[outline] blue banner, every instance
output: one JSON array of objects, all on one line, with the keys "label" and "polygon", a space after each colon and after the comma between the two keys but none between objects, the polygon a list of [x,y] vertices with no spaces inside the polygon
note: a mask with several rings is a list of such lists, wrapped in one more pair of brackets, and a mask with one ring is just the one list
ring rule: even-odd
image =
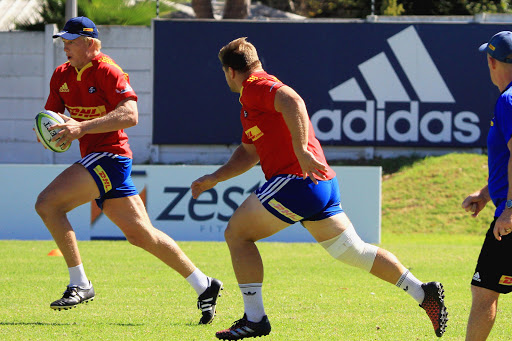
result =
[{"label": "blue banner", "polygon": [[449,24],[405,24],[314,22],[296,22],[154,21],[154,101],[153,144],[239,144],[242,133],[239,120],[240,106],[237,94],[231,93],[225,81],[217,55],[220,48],[232,40],[244,36],[256,46],[265,70],[296,90],[304,99],[318,138],[325,145],[368,146],[453,147],[484,147],[494,104],[499,92],[490,79],[485,54],[478,51],[478,47],[497,32],[510,29],[509,25]]}]

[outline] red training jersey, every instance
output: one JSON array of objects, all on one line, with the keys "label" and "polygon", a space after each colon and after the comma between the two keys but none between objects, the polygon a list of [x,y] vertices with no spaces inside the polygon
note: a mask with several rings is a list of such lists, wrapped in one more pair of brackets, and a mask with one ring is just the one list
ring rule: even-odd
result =
[{"label": "red training jersey", "polygon": [[[63,113],[67,109],[71,117],[79,122],[104,116],[116,108],[121,101],[127,98],[131,98],[136,101],[137,96],[129,83],[129,76],[107,55],[101,53],[79,71],[68,62],[57,67],[52,76],[50,83],[50,93],[45,106],[47,110]],[[132,152],[128,143],[128,137],[124,130],[119,130],[105,133],[87,134],[79,139],[81,156],[84,157],[92,152],[109,152],[130,158],[132,158]]]},{"label": "red training jersey", "polygon": [[[301,168],[293,149],[291,134],[281,113],[275,110],[274,101],[277,89],[285,85],[274,76],[267,74],[264,70],[254,73],[243,82],[240,97],[242,107],[240,116],[243,129],[242,142],[248,144],[254,144],[260,159],[261,166],[267,180],[276,175],[289,174],[303,176]],[[327,164],[323,151],[319,142],[316,138],[311,122],[309,122],[308,138],[308,149],[315,157],[319,161],[327,166],[326,179],[333,179],[336,174]]]}]

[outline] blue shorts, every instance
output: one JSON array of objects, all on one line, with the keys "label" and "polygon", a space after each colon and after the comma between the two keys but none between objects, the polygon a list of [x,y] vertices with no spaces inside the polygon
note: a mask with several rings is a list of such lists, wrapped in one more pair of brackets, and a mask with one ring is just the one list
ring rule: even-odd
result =
[{"label": "blue shorts", "polygon": [[338,184],[336,177],[330,180],[324,181],[319,181],[316,186],[310,178],[303,179],[301,176],[291,175],[277,175],[268,180],[264,185],[255,192],[260,201],[267,210],[279,219],[292,224],[299,221],[318,221],[343,212],[340,202],[340,194]]},{"label": "blue shorts", "polygon": [[133,183],[131,177],[132,159],[107,152],[90,153],[82,159],[76,162],[82,165],[87,169],[94,179],[100,192],[100,196],[96,200],[98,207],[102,210],[103,203],[106,199],[126,197],[139,194]]}]

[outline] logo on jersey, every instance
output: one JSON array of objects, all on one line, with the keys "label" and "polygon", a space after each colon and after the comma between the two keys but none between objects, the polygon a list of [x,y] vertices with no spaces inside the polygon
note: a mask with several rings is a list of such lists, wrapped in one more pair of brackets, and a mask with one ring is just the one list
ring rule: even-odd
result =
[{"label": "logo on jersey", "polygon": [[295,222],[299,221],[303,219],[301,216],[296,214],[276,200],[274,199],[273,199],[269,201],[269,205],[275,209],[281,214]]},{"label": "logo on jersey", "polygon": [[247,118],[248,116],[247,110],[246,112],[244,109],[244,117]]},{"label": "logo on jersey", "polygon": [[87,120],[105,116],[107,112],[105,106],[101,105],[103,106],[93,107],[67,107],[68,111],[70,112],[70,116],[75,119],[80,119]]},{"label": "logo on jersey", "polygon": [[253,141],[253,142],[257,140],[262,136],[264,135],[262,131],[260,130],[258,126],[255,126],[245,131],[245,133],[249,139]]},{"label": "logo on jersey", "polygon": [[[404,143],[405,142],[420,142],[420,138],[432,143],[450,143],[454,141],[467,144],[473,143],[479,139],[481,134],[478,114],[466,110],[456,113],[449,110],[456,102],[453,96],[414,27],[410,26],[387,39],[393,55],[388,57],[388,52],[382,52],[358,65],[361,78],[354,76],[328,91],[331,101],[350,103],[350,110],[334,109],[320,109],[310,117],[315,130],[317,138],[323,141],[340,141],[345,138],[352,141],[362,142],[371,141],[375,142],[384,141]],[[327,129],[320,129],[319,124],[321,120],[330,122]],[[398,74],[405,74],[407,81],[402,81]],[[394,66],[391,61],[396,59],[399,66]],[[422,104],[429,109],[422,113]],[[352,128],[355,123],[360,124],[357,129]],[[360,86],[360,79],[365,82],[365,86]],[[370,89],[366,93],[362,89]],[[432,125],[439,128],[432,129]]]},{"label": "logo on jersey", "polygon": [[128,83],[124,89],[115,89],[115,91],[119,94],[123,94],[134,90],[132,88]]},{"label": "logo on jersey", "polygon": [[500,279],[499,284],[508,286],[512,286],[512,276],[502,275]]},{"label": "logo on jersey", "polygon": [[89,94],[90,92],[91,94],[96,92],[96,88],[92,86],[88,89]]},{"label": "logo on jersey", "polygon": [[112,189],[112,185],[110,180],[108,176],[101,166],[99,165],[98,165],[93,169],[95,172],[99,177],[102,182],[105,193]]},{"label": "logo on jersey", "polygon": [[[278,78],[274,76],[266,77],[259,77],[252,75],[246,80],[246,81],[250,83],[259,80],[267,80],[271,81],[280,82]],[[274,83],[273,87],[276,83]]]},{"label": "logo on jersey", "polygon": [[70,91],[68,87],[67,83],[65,83],[59,88],[59,92],[66,92],[66,93]]}]

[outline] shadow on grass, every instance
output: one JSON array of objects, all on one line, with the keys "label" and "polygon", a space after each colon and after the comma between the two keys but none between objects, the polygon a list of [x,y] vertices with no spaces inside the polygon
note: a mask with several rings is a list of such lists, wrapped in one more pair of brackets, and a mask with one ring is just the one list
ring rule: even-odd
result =
[{"label": "shadow on grass", "polygon": [[[22,325],[31,326],[74,326],[78,325],[78,324],[74,322],[66,323],[59,323],[51,322],[53,323],[45,322],[0,322],[0,326],[4,325],[5,326],[14,326],[19,325],[24,326]],[[142,326],[145,324],[139,323],[103,323],[106,324],[115,326],[128,327],[133,327]]]}]

